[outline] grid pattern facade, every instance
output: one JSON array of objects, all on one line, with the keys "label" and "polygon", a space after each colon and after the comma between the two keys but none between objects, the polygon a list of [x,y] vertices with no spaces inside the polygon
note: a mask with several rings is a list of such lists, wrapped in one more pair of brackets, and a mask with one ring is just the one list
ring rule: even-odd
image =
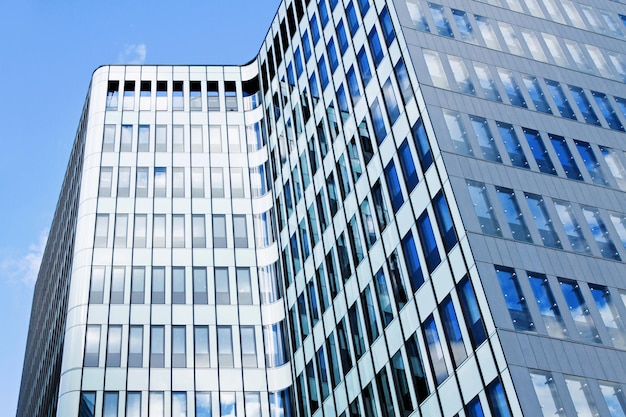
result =
[{"label": "grid pattern facade", "polygon": [[[624,262],[626,258],[626,55],[626,7],[621,2],[472,0],[292,0],[281,4],[256,59],[242,67],[166,66],[104,66],[95,71],[77,145],[85,150],[75,158],[80,189],[69,192],[77,205],[72,214],[71,276],[64,278],[70,295],[57,312],[68,319],[52,328],[65,332],[57,415],[88,417],[203,416],[446,416],[625,415],[626,353]],[[21,404],[17,415],[49,415],[25,410]]]}]

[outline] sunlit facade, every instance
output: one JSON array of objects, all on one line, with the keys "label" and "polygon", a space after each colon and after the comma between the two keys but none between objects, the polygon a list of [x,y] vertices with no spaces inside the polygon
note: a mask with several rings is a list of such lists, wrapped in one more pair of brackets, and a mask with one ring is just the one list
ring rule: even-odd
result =
[{"label": "sunlit facade", "polygon": [[626,5],[618,1],[538,0],[283,0],[256,59],[242,66],[102,66],[94,73],[36,288],[17,416],[132,417],[479,416],[626,416],[626,305]]}]

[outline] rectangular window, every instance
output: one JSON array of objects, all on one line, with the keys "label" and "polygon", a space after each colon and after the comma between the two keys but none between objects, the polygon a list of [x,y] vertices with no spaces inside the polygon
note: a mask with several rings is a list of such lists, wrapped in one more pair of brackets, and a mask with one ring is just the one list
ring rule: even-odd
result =
[{"label": "rectangular window", "polygon": [[361,75],[361,80],[364,86],[367,86],[369,82],[372,78],[372,75],[366,52],[363,46],[359,51],[357,55],[357,61],[358,65]]},{"label": "rectangular window", "polygon": [[185,289],[186,284],[185,275],[185,267],[172,267],[172,304],[186,304]]},{"label": "rectangular window", "polygon": [[532,239],[522,213],[514,191],[513,190],[501,187],[496,187],[496,191],[510,230],[514,239],[520,241],[530,243]]},{"label": "rectangular window", "polygon": [[612,344],[617,348],[622,349],[626,348],[626,331],[617,306],[614,302],[608,287],[593,284],[589,284],[589,288],[604,325],[611,339]]},{"label": "rectangular window", "polygon": [[429,8],[433,19],[435,23],[435,26],[439,35],[448,37],[453,38],[454,36],[448,20],[444,13],[444,8],[440,5],[431,3],[427,3]]},{"label": "rectangular window", "polygon": [[96,217],[94,245],[95,248],[103,248],[108,246],[108,242],[109,214],[97,214]]},{"label": "rectangular window", "polygon": [[165,267],[152,267],[151,304],[165,304]]},{"label": "rectangular window", "polygon": [[435,87],[446,89],[450,89],[448,82],[447,76],[440,58],[437,52],[424,49],[423,54],[432,82]]},{"label": "rectangular window", "polygon": [[98,192],[99,197],[111,197],[112,181],[112,167],[101,167],[100,172],[100,176]]},{"label": "rectangular window", "polygon": [[211,168],[211,193],[214,198],[224,198],[224,168]]},{"label": "rectangular window", "polygon": [[608,124],[611,129],[621,131],[625,131],[624,127],[619,119],[608,98],[604,93],[600,93],[595,91],[591,91],[592,95],[593,96],[598,107],[605,118]]},{"label": "rectangular window", "polygon": [[164,326],[155,326],[151,326],[150,355],[150,367],[161,368],[165,366],[164,353],[165,341],[165,337]]},{"label": "rectangular window", "polygon": [[111,281],[111,285],[110,304],[124,304],[125,278],[125,267],[113,267],[112,272]]},{"label": "rectangular window", "polygon": [[130,167],[120,167],[118,171],[118,175],[117,194],[118,197],[130,197],[130,177],[131,171]]},{"label": "rectangular window", "polygon": [[192,244],[194,248],[206,248],[206,236],[205,215],[192,215]]},{"label": "rectangular window", "polygon": [[176,248],[180,248],[185,247],[185,214],[172,214],[172,247]]},{"label": "rectangular window", "polygon": [[471,282],[466,275],[458,284],[458,289],[459,299],[472,345],[475,348],[481,344],[486,340],[486,334],[477,300]]},{"label": "rectangular window", "polygon": [[104,297],[104,289],[105,267],[101,266],[93,266],[92,269],[90,290],[89,299],[89,303],[98,304],[102,304]]},{"label": "rectangular window", "polygon": [[232,334],[232,330],[231,326],[217,326],[218,350],[218,364],[222,367],[233,367],[234,365],[233,349]]},{"label": "rectangular window", "polygon": [[248,246],[247,226],[246,215],[233,215],[234,239],[235,248],[247,248]]},{"label": "rectangular window", "polygon": [[626,398],[620,385],[607,382],[601,382],[599,386],[607,406],[612,416],[622,417],[626,415]]},{"label": "rectangular window", "polygon": [[213,215],[213,246],[216,248],[226,248],[227,246],[226,222],[225,215]]},{"label": "rectangular window", "polygon": [[208,304],[207,281],[207,273],[205,267],[193,267],[193,304]]},{"label": "rectangular window", "polygon": [[530,376],[544,416],[552,416],[562,414],[563,406],[552,376],[550,373],[538,371],[531,371]]},{"label": "rectangular window", "polygon": [[201,368],[205,368],[210,366],[209,347],[209,330],[208,326],[194,326],[194,344],[195,366]]},{"label": "rectangular window", "polygon": [[441,260],[433,230],[429,217],[428,212],[425,210],[418,219],[417,224],[418,231],[427,266],[429,272],[431,272],[440,264]]},{"label": "rectangular window", "polygon": [[498,128],[498,131],[507,151],[511,164],[514,166],[528,169],[529,167],[527,160],[523,151],[516,133],[514,127],[509,124],[497,121],[496,124]]},{"label": "rectangular window", "polygon": [[186,355],[186,326],[172,326],[172,368],[179,368],[187,366]]},{"label": "rectangular window", "polygon": [[104,395],[103,406],[103,410],[102,417],[118,417],[118,413],[119,393],[117,392],[105,392]]},{"label": "rectangular window", "polygon": [[476,95],[476,91],[472,80],[464,62],[462,58],[451,55],[447,56],[452,72],[453,76],[457,85],[459,92],[472,95]]},{"label": "rectangular window", "polygon": [[558,82],[546,79],[545,81],[552,96],[556,104],[558,109],[561,116],[569,119],[576,120],[576,117],[563,90]]},{"label": "rectangular window", "polygon": [[556,171],[539,133],[535,130],[524,128],[525,137],[537,164],[540,172],[556,175]]},{"label": "rectangular window", "polygon": [[100,325],[87,325],[86,330],[84,362],[84,367],[98,367],[99,365],[100,340],[101,336],[101,329]]},{"label": "rectangular window", "polygon": [[559,278],[560,286],[572,318],[573,319],[580,338],[584,341],[590,343],[602,343],[585,301],[579,287],[578,282]]},{"label": "rectangular window", "polygon": [[137,167],[137,171],[135,188],[135,197],[148,197],[148,179],[149,167]]},{"label": "rectangular window", "polygon": [[120,151],[121,152],[128,152],[132,151],[133,133],[133,125],[122,125],[121,128]]},{"label": "rectangular window", "polygon": [[498,280],[515,330],[520,331],[535,331],[535,326],[528,309],[526,297],[523,294],[520,287],[517,274],[513,269],[500,266],[495,267]]},{"label": "rectangular window", "polygon": [[621,241],[623,246],[626,248],[626,216],[622,214],[616,213],[611,213],[610,215],[612,223],[616,230]]},{"label": "rectangular window", "polygon": [[128,359],[128,367],[143,367],[143,325],[132,325],[129,329],[129,336]]},{"label": "rectangular window", "polygon": [[466,130],[462,123],[460,113],[446,110],[444,110],[444,117],[448,130],[449,135],[456,152],[463,155],[474,156],[474,153],[468,141]]},{"label": "rectangular window", "polygon": [[150,125],[139,125],[138,132],[138,143],[137,152],[150,152]]},{"label": "rectangular window", "polygon": [[[106,101],[106,110],[117,110],[118,106],[119,85],[119,81],[113,81],[109,80],[108,83]],[[94,404],[95,402],[95,395],[94,397]]]},{"label": "rectangular window", "polygon": [[565,382],[574,405],[577,415],[582,416],[595,416],[599,415],[598,409],[596,407],[594,399],[589,386],[585,379],[572,376],[565,376]]},{"label": "rectangular window", "polygon": [[172,416],[181,417],[187,417],[187,392],[172,392]]},{"label": "rectangular window", "polygon": [[148,216],[144,214],[135,214],[135,223],[134,228],[135,226],[133,241],[133,247],[138,248],[145,248],[147,243],[146,238],[148,223]]},{"label": "rectangular window", "polygon": [[501,237],[502,235],[498,220],[495,215],[493,206],[490,202],[490,198],[488,196],[487,189],[483,183],[471,181],[467,181],[467,186],[474,207],[475,213],[477,217],[481,228],[481,232],[491,235]]},{"label": "rectangular window", "polygon": [[470,115],[470,120],[477,140],[484,158],[491,161],[498,162],[502,162],[501,157],[495,143],[495,141],[488,124],[487,120],[481,117]]},{"label": "rectangular window", "polygon": [[528,193],[525,193],[526,200],[531,213],[544,245],[550,247],[558,249],[562,249],[562,244],[554,228],[543,199],[541,196]]},{"label": "rectangular window", "polygon": [[571,249],[576,252],[588,254],[590,253],[589,246],[584,237],[580,226],[573,211],[571,204],[565,201],[554,200],[555,208],[560,219],[569,241]]},{"label": "rectangular window", "polygon": [[184,126],[180,125],[174,125],[172,128],[172,144],[173,152],[184,152],[185,150],[184,130]]},{"label": "rectangular window", "polygon": [[433,372],[435,376],[437,385],[441,384],[448,376],[448,370],[446,365],[442,346],[436,324],[432,315],[430,315],[423,324],[424,337]]},{"label": "rectangular window", "polygon": [[164,393],[160,392],[150,391],[149,394],[149,413],[150,417],[165,417],[164,412]]},{"label": "rectangular window", "polygon": [[145,267],[132,267],[131,286],[131,304],[143,304],[145,299]]},{"label": "rectangular window", "polygon": [[230,287],[228,269],[226,268],[217,268],[216,266],[214,273],[216,297],[216,304],[230,304]]},{"label": "rectangular window", "polygon": [[154,214],[153,219],[153,248],[164,248],[166,244],[166,215],[162,214]]},{"label": "rectangular window", "polygon": [[401,188],[396,169],[393,159],[385,168],[385,177],[387,184],[389,194],[391,198],[392,206],[394,213],[397,213],[400,208],[404,203],[404,199]]},{"label": "rectangular window", "polygon": [[167,152],[167,126],[161,125],[157,125],[155,129],[155,152]]},{"label": "rectangular window", "polygon": [[498,26],[508,48],[511,53],[520,56],[524,56],[524,51],[520,43],[520,41],[515,29],[512,25],[502,22],[498,22]]},{"label": "rectangular window", "polygon": [[541,88],[539,80],[535,76],[522,75],[523,82],[535,106],[536,110],[548,114],[552,114],[552,111],[547,101]]},{"label": "rectangular window", "polygon": [[[424,279],[415,241],[412,233],[410,230],[402,240],[402,246],[405,262],[407,268],[412,289],[412,292],[416,292],[424,283]],[[396,301],[403,301],[405,297],[404,295]],[[397,281],[401,282],[401,277],[397,276]]]},{"label": "rectangular window", "polygon": [[154,167],[154,197],[166,197],[167,187],[167,172],[165,167]]},{"label": "rectangular window", "polygon": [[176,167],[172,169],[172,197],[185,197],[185,168]]},{"label": "rectangular window", "polygon": [[600,146],[600,151],[603,158],[618,186],[622,191],[626,191],[626,169],[623,164],[619,157],[618,153],[614,150],[606,147]]},{"label": "rectangular window", "polygon": [[126,417],[141,417],[141,402],[142,404],[141,396],[141,392],[132,392],[128,391],[126,399]]},{"label": "rectangular window", "polygon": [[238,298],[238,303],[241,305],[248,305],[253,303],[250,270],[249,268],[237,268],[236,271],[237,286]]},{"label": "rectangular window", "polygon": [[108,328],[107,349],[106,364],[107,367],[119,367],[121,363],[121,352],[122,326],[110,325]]},{"label": "rectangular window", "polygon": [[528,47],[532,55],[533,59],[544,62],[548,62],[547,57],[536,34],[532,31],[527,29],[521,29],[522,36]]},{"label": "rectangular window", "polygon": [[586,220],[594,238],[603,257],[619,261],[621,258],[612,240],[604,222],[601,217],[598,208],[583,206],[582,208],[583,214]]},{"label": "rectangular window", "polygon": [[204,197],[204,168],[200,167],[195,167],[191,169],[191,197]]},{"label": "rectangular window", "polygon": [[492,26],[489,18],[479,15],[475,15],[476,22],[479,30],[487,47],[491,49],[501,50],[500,45],[495,32]]},{"label": "rectangular window", "polygon": [[[453,9],[451,11],[454,21],[463,41],[476,44],[475,34],[468,17],[465,11]],[[411,12],[411,8],[409,8],[409,12],[413,18],[413,15]],[[428,29],[425,30],[428,31]]]},{"label": "rectangular window", "polygon": [[498,67],[497,71],[502,82],[504,86],[506,92],[511,104],[520,107],[527,108],[527,104],[519,86],[512,71]]},{"label": "rectangular window", "polygon": [[124,81],[123,104],[123,110],[134,110],[135,92],[135,81]]},{"label": "rectangular window", "polygon": [[568,85],[569,89],[576,103],[578,108],[582,114],[586,123],[597,126],[602,126],[594,111],[589,101],[582,88],[574,86]]},{"label": "rectangular window", "polygon": [[114,242],[114,247],[125,248],[127,245],[128,223],[128,214],[116,214],[115,217]]},{"label": "rectangular window", "polygon": [[467,357],[466,351],[457,317],[451,297],[449,295],[440,305],[440,313],[443,327],[449,346],[454,364],[458,367]]},{"label": "rectangular window", "polygon": [[549,137],[552,144],[559,160],[567,177],[570,179],[582,181],[583,179],[565,139],[561,136],[555,135],[550,134]]},{"label": "rectangular window", "polygon": [[548,334],[552,337],[561,338],[568,338],[569,336],[557,303],[555,299],[547,277],[542,274],[527,272],[529,282],[536,300],[539,311],[541,315]]},{"label": "rectangular window", "polygon": [[242,367],[257,367],[258,365],[257,361],[256,344],[255,330],[254,326],[240,326],[241,347],[242,361]]}]

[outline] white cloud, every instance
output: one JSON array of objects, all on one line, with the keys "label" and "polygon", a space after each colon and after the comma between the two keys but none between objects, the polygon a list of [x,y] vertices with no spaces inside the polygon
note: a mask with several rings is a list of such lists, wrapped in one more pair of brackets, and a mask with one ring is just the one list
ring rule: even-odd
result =
[{"label": "white cloud", "polygon": [[2,253],[0,256],[0,276],[4,280],[11,282],[19,282],[31,288],[35,284],[48,237],[48,230],[44,230],[40,234],[38,241],[30,245],[26,254],[20,255],[13,253]]},{"label": "white cloud", "polygon": [[119,53],[118,57],[118,61],[123,64],[143,64],[145,61],[147,53],[147,48],[145,44],[141,43],[142,44],[129,44],[125,45],[123,51]]}]

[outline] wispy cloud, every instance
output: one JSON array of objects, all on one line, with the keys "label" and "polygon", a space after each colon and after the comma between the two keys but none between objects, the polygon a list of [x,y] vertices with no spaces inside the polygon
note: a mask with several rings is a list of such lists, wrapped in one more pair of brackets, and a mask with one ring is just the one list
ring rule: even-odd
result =
[{"label": "wispy cloud", "polygon": [[123,64],[143,64],[145,61],[147,53],[147,49],[146,44],[142,43],[140,44],[129,44],[125,45],[123,51],[119,53],[118,57],[118,61]]},{"label": "wispy cloud", "polygon": [[40,233],[39,240],[35,243],[31,244],[25,254],[19,254],[14,251],[4,252],[0,254],[0,276],[4,280],[11,282],[20,282],[27,286],[32,287],[36,281],[48,236],[48,230],[45,230]]}]

